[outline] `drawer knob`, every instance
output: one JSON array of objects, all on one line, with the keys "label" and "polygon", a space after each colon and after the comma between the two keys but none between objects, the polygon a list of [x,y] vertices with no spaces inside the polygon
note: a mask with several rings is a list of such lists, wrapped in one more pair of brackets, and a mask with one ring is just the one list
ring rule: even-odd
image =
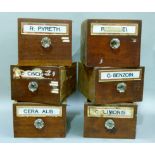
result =
[{"label": "drawer knob", "polygon": [[106,120],[105,124],[105,128],[109,130],[111,130],[115,128],[115,122],[111,119],[107,119],[109,120]]},{"label": "drawer knob", "polygon": [[122,82],[120,83],[118,83],[117,86],[117,91],[120,93],[124,93],[126,91],[127,87],[126,83]]},{"label": "drawer knob", "polygon": [[118,49],[120,46],[120,40],[117,38],[113,38],[110,42],[110,47],[113,49]]},{"label": "drawer knob", "polygon": [[47,48],[49,48],[51,45],[51,39],[48,37],[44,37],[43,39],[42,37],[41,43],[42,47]]},{"label": "drawer knob", "polygon": [[43,128],[45,123],[44,122],[42,119],[36,119],[34,122],[34,124],[35,128],[40,129],[42,129]]},{"label": "drawer knob", "polygon": [[29,82],[28,87],[29,91],[34,92],[38,89],[38,83],[34,81],[30,81],[32,82]]}]

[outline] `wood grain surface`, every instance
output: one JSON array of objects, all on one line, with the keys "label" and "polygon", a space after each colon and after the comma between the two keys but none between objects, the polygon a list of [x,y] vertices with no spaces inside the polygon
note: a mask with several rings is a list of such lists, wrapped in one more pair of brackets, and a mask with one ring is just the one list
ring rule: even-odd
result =
[{"label": "wood grain surface", "polygon": [[[62,117],[17,117],[16,112],[16,107],[19,106],[26,106],[30,107],[35,106],[42,106],[46,107],[46,105],[42,104],[30,103],[26,103],[22,102],[24,103],[17,103],[13,104],[13,117],[14,133],[14,137],[21,138],[44,138],[61,137],[65,137],[66,133],[66,105],[62,105]],[[44,121],[45,127],[41,129],[39,129],[35,128],[34,123],[35,120],[37,119],[40,118]]]},{"label": "wood grain surface", "polygon": [[[114,104],[108,105],[98,105],[90,104],[90,101],[89,104],[88,103],[84,105],[84,137],[91,138],[121,138],[134,139],[136,135],[136,129],[137,111],[137,105],[135,104],[124,104],[112,105]],[[133,107],[134,109],[134,117],[132,118],[118,118],[94,117],[88,117],[87,112],[87,110],[88,106],[100,106],[104,107],[108,106],[115,107]],[[112,119],[115,123],[115,128],[112,130],[107,130],[105,127],[105,123],[108,119]]]},{"label": "wood grain surface", "polygon": [[[30,66],[50,66],[54,65],[71,66],[72,64],[72,21],[70,20],[59,20],[39,19],[33,19],[19,18],[18,21],[18,63],[19,65]],[[67,35],[48,35],[28,34],[30,35],[21,34],[22,29],[21,24],[22,22],[29,23],[33,23],[38,24],[36,23],[48,24],[53,23],[58,24],[68,24],[69,26],[69,34]],[[43,37],[49,37],[51,40],[52,46],[51,46],[48,48],[43,48],[41,44],[41,41]],[[64,42],[62,41],[62,37],[69,37],[70,42]]]},{"label": "wood grain surface", "polygon": [[[124,80],[117,81],[103,82],[99,82],[99,70],[106,70],[125,69],[123,68],[111,68],[97,67],[91,68],[93,67],[87,67],[84,65],[80,63],[78,65],[79,70],[78,77],[78,82],[79,88],[82,94],[91,101],[95,101],[96,104],[103,104],[114,103],[131,102],[135,102],[142,101],[143,97],[144,77],[144,67],[132,68],[129,69],[142,69],[142,71],[141,80],[137,80],[123,81]],[[122,82],[125,83],[127,87],[126,86],[126,91],[123,93],[118,92],[117,89],[117,84]],[[125,68],[128,69],[130,68]]]},{"label": "wood grain surface", "polygon": [[[138,20],[107,20],[91,19],[83,22],[81,28],[81,61],[87,66],[94,67],[92,66],[107,67],[139,67],[140,63],[140,59],[141,39],[141,31],[142,21]],[[91,23],[97,23],[99,24],[104,23],[108,24],[107,23],[111,24],[111,23],[115,24],[120,23],[120,24],[124,23],[131,24],[138,24],[138,36],[128,35],[91,35]],[[120,41],[120,47],[117,49],[112,49],[110,46],[110,41],[114,38],[118,38]]]},{"label": "wood grain surface", "polygon": [[[60,104],[70,95],[75,91],[76,87],[76,63],[73,63],[72,66],[65,67],[61,66],[46,67],[42,66],[43,67],[36,67],[42,69],[43,71],[48,70],[55,71],[55,76],[53,77],[43,79],[27,78],[28,79],[23,78],[17,79],[13,77],[13,70],[15,67],[25,71],[35,69],[35,67],[33,66],[11,66],[11,96],[12,100],[30,102],[35,102],[42,103],[59,105]],[[34,92],[29,91],[28,86],[31,81],[37,82],[38,86],[38,89]],[[51,81],[54,82],[58,82],[58,93],[53,93],[51,92],[52,88],[50,85]]]}]

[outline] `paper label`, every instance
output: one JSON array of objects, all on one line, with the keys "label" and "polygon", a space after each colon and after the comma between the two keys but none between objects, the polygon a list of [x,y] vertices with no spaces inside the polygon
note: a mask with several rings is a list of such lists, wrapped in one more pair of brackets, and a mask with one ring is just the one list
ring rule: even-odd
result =
[{"label": "paper label", "polygon": [[54,89],[53,90],[52,88],[51,93],[55,94],[59,94],[59,89],[57,88]]},{"label": "paper label", "polygon": [[110,107],[106,106],[108,107],[100,106],[88,106],[87,112],[87,116],[90,117],[97,117],[112,118],[133,118],[134,116],[134,108],[132,107],[112,107],[108,106]]},{"label": "paper label", "polygon": [[122,81],[137,80],[141,80],[141,78],[142,70],[140,69],[130,70],[132,69],[119,70],[115,69],[117,70],[99,70],[99,82],[103,82],[118,81]]},{"label": "paper label", "polygon": [[39,68],[35,68],[31,70],[24,70],[17,68],[19,67],[14,67],[13,70],[13,78],[16,79],[29,79],[31,78],[36,79],[40,79],[51,78],[55,76],[55,72],[56,71],[48,70],[43,71],[43,70]]},{"label": "paper label", "polygon": [[18,106],[17,105],[16,110],[17,117],[62,117],[62,107],[50,106]]},{"label": "paper label", "polygon": [[28,23],[22,22],[21,25],[21,34],[38,35],[68,35],[69,33],[69,26],[68,24],[52,23]]},{"label": "paper label", "polygon": [[49,85],[51,86],[58,87],[59,83],[58,85],[58,81],[51,81]]},{"label": "paper label", "polygon": [[138,34],[138,24],[131,24],[127,23],[129,24],[123,23],[125,24],[121,23],[92,23],[91,26],[91,35],[133,35],[137,36]]}]

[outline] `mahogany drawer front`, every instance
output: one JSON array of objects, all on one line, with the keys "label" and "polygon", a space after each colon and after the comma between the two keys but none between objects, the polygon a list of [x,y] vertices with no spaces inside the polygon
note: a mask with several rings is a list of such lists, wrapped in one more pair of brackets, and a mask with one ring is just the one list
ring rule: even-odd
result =
[{"label": "mahogany drawer front", "polygon": [[55,66],[51,67],[40,67],[18,66],[11,66],[11,93],[12,99],[17,101],[34,102],[58,105],[62,103],[71,93],[75,91],[76,87],[76,65],[75,63],[70,67],[59,67]]},{"label": "mahogany drawer front", "polygon": [[81,35],[81,59],[84,64],[91,67],[95,66],[104,67],[139,67],[140,63],[140,59],[141,37],[141,33],[142,21],[138,20],[105,20],[91,19],[83,22],[82,26]]},{"label": "mahogany drawer front", "polygon": [[72,21],[70,20],[59,20],[37,19],[31,19],[22,18],[18,19],[18,63],[19,65],[32,66],[41,66],[47,65],[45,66],[58,65],[71,66],[72,64]]},{"label": "mahogany drawer front", "polygon": [[142,101],[143,99],[144,76],[144,67],[132,68],[109,68],[97,67],[93,68],[87,67],[81,64],[79,66],[79,87],[81,91],[85,96],[87,98],[92,101],[95,101],[96,104],[120,103],[127,102],[135,102]]},{"label": "mahogany drawer front", "polygon": [[[108,69],[100,70],[100,69],[96,71],[96,82],[95,86],[96,94],[95,92],[96,99],[96,103],[104,103],[102,104],[109,103],[129,102],[135,102],[142,101],[143,97],[144,77],[144,67],[139,67],[137,68],[126,68]],[[105,77],[103,77],[103,79],[105,78],[106,80],[101,81],[99,76],[103,73]],[[108,75],[112,76],[111,78],[106,76],[108,76]]]},{"label": "mahogany drawer front", "polygon": [[22,102],[24,103],[15,103],[13,106],[13,113],[14,133],[14,137],[37,138],[41,138],[46,137],[44,138],[61,137],[65,137],[66,133],[66,105],[56,106],[51,106],[42,104],[32,103],[26,103]]},{"label": "mahogany drawer front", "polygon": [[128,103],[126,104],[114,105],[116,104],[96,105],[92,104],[88,103],[90,104],[85,104],[84,109],[84,137],[97,138],[121,138],[134,139],[136,135],[136,129],[137,111],[137,105],[132,103],[133,104]]}]

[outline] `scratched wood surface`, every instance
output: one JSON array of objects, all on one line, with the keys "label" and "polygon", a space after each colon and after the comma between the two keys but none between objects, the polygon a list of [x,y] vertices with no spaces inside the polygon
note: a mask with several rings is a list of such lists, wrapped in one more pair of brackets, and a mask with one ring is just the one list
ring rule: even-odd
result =
[{"label": "scratched wood surface", "polygon": [[[38,19],[31,19],[19,18],[18,21],[18,64],[21,65],[28,66],[49,66],[56,65],[71,66],[72,64],[72,21],[70,20],[58,20]],[[29,34],[30,35],[21,34],[22,29],[21,24],[22,22],[29,23],[31,24],[32,22],[36,24],[37,23],[47,23],[47,24],[51,23],[68,24],[69,26],[69,34],[67,35],[37,35],[39,34],[35,35]],[[43,37],[49,37],[51,40],[52,44],[53,45],[48,48],[46,48],[46,49],[41,46],[41,41]],[[62,41],[62,37],[69,37],[70,42],[64,42]]]},{"label": "scratched wood surface", "polygon": [[[140,64],[140,59],[141,39],[141,31],[142,21],[138,20],[107,20],[95,19],[91,19],[83,22],[81,28],[81,62],[82,62],[86,65],[91,67],[95,66],[106,67],[138,67]],[[115,24],[119,23],[138,24],[138,35],[136,36],[130,35],[123,36],[125,35],[91,35],[91,23],[99,23],[97,24],[104,23],[111,23]],[[117,49],[112,49],[110,46],[110,41],[114,38],[118,38],[120,41],[120,47]],[[136,42],[132,41],[136,39]]]},{"label": "scratched wood surface", "polygon": [[[59,66],[47,67],[41,66],[43,67],[36,67],[46,71],[44,70],[48,70],[55,71],[55,76],[48,79],[38,79],[32,78],[22,79],[24,78],[17,79],[13,77],[13,69],[16,67],[23,70],[31,70],[36,68],[33,66],[18,66],[12,65],[10,71],[11,69],[11,96],[12,100],[30,102],[35,102],[42,103],[59,105],[60,104],[70,95],[75,91],[76,87],[76,63],[73,63],[72,66],[65,66],[67,67]],[[29,91],[28,86],[31,81],[37,82],[38,86],[38,88],[37,90],[33,92]],[[51,92],[53,88],[53,87],[50,86],[51,81],[56,82],[58,82],[58,93],[53,93]]]},{"label": "scratched wood surface", "polygon": [[[108,117],[110,118],[100,117],[88,117],[87,112],[88,105],[89,107],[90,105],[97,106],[101,106],[99,105],[90,104],[90,102],[84,105],[84,137],[91,138],[121,138],[134,139],[136,136],[136,130],[137,112],[137,105],[135,104],[124,104],[114,105],[110,105],[112,107],[133,107],[134,109],[134,117],[132,118],[116,118]],[[115,128],[112,130],[108,131],[105,127],[105,123],[108,119],[112,119],[115,123]],[[106,106],[110,106],[109,105],[102,105],[103,107]]]},{"label": "scratched wood surface", "polygon": [[[62,117],[17,117],[16,112],[16,107],[19,106],[30,106],[28,107],[35,106],[42,106],[46,107],[46,105],[42,104],[26,103],[23,102],[19,103],[13,104],[13,119],[14,133],[14,137],[21,138],[48,138],[57,137],[57,138],[61,137],[65,137],[66,133],[66,105],[62,105]],[[39,118],[41,118],[44,122],[44,128],[40,129],[35,128],[34,123],[35,120]]]},{"label": "scratched wood surface", "polygon": [[[112,103],[131,102],[136,102],[141,101],[143,100],[143,96],[144,78],[144,67],[132,68],[129,69],[142,69],[142,73],[141,80],[121,81],[100,82],[99,81],[99,70],[103,70],[125,69],[123,68],[111,68],[97,67],[91,68],[93,67],[87,67],[81,63],[78,64],[79,69],[78,78],[78,86],[82,94],[91,101],[95,101],[96,104],[105,104]],[[124,93],[119,93],[117,90],[117,84],[123,82],[127,85],[126,90]]]}]

